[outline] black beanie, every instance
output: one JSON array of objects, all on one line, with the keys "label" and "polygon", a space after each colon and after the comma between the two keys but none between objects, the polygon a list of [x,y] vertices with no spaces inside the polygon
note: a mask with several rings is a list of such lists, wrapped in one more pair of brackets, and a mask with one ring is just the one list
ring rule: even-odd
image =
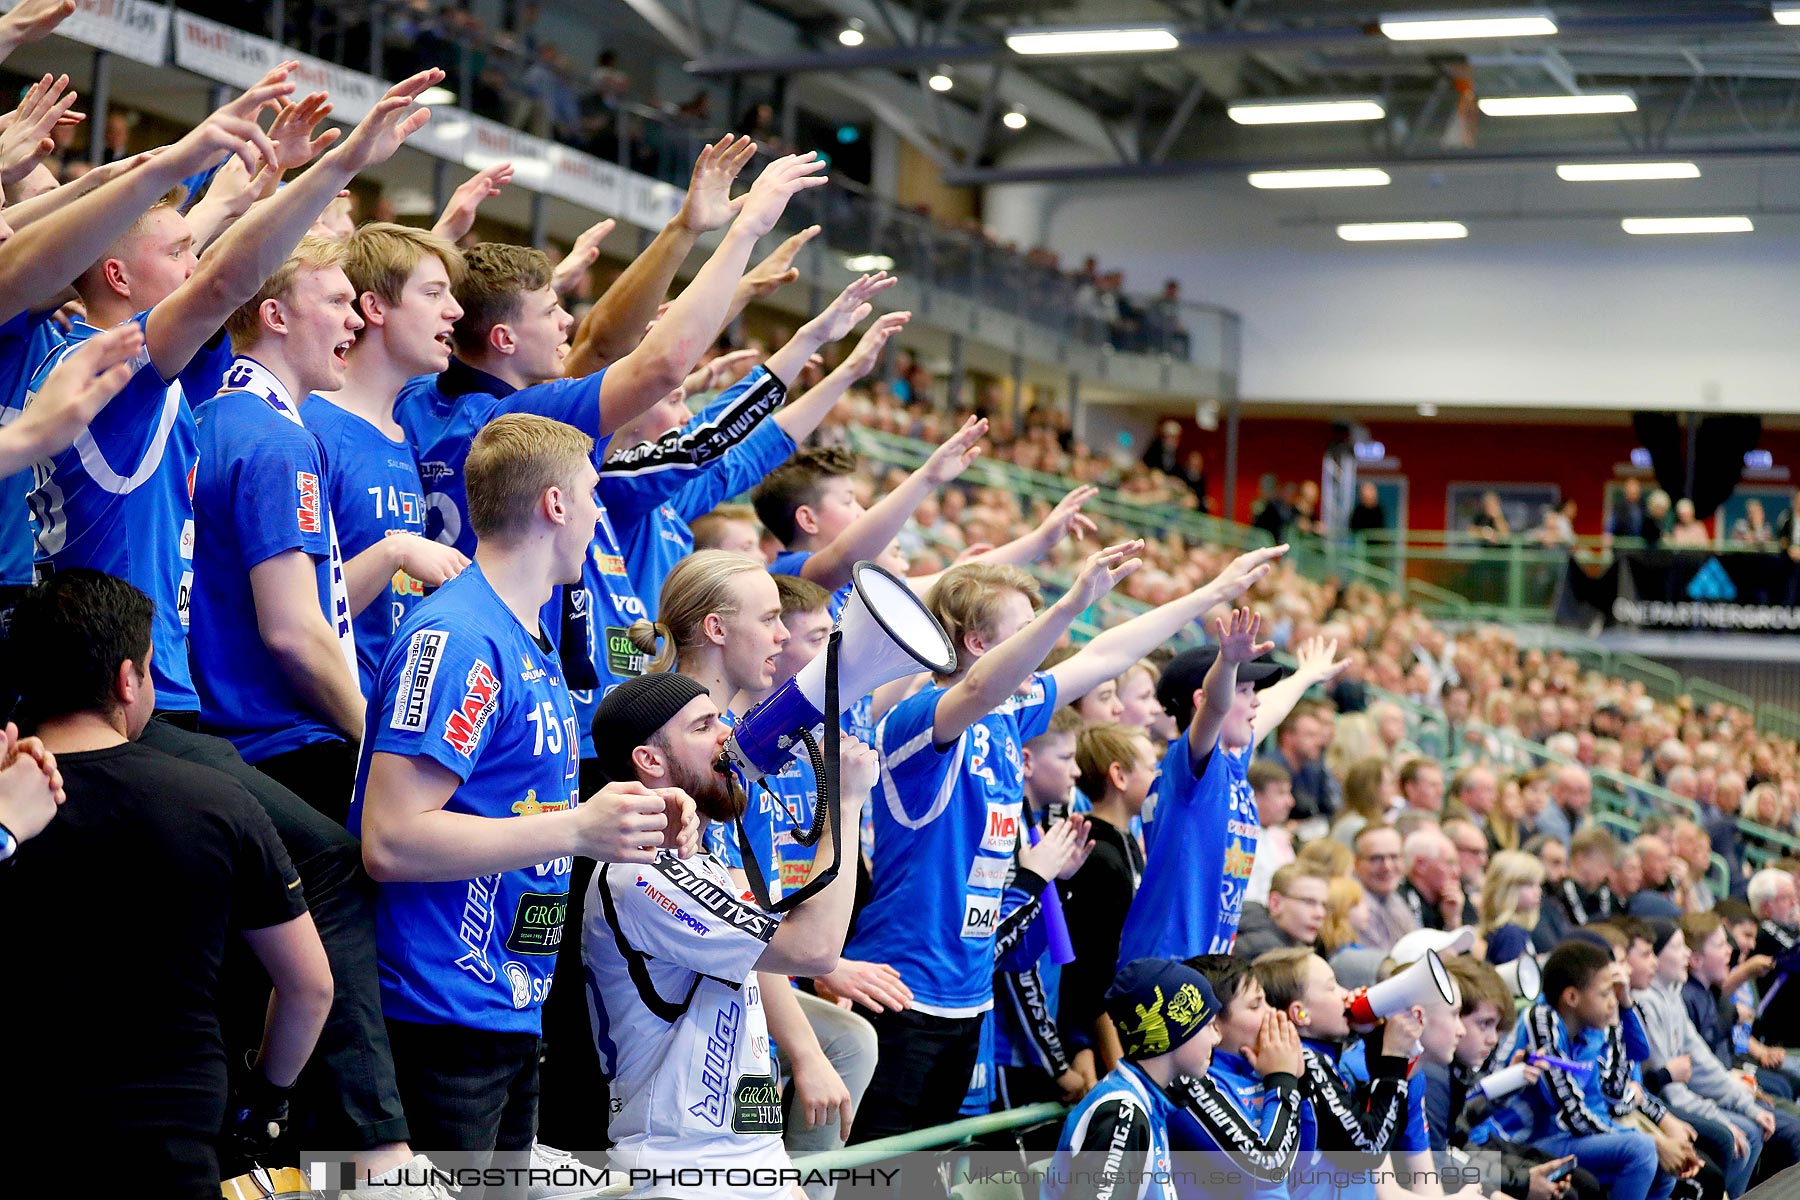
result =
[{"label": "black beanie", "polygon": [[673,672],[657,672],[628,679],[611,690],[600,701],[592,721],[592,732],[598,766],[610,782],[633,781],[637,777],[631,761],[632,752],[694,699],[708,694],[707,689],[695,679]]},{"label": "black beanie", "polygon": [[1660,954],[1680,928],[1674,921],[1660,917],[1644,919],[1651,935],[1651,944],[1655,953]]}]

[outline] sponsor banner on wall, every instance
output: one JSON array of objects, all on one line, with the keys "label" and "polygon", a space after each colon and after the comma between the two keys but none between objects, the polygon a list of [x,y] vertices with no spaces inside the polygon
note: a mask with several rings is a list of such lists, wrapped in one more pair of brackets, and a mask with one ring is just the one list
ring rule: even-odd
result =
[{"label": "sponsor banner on wall", "polygon": [[390,85],[374,77],[290,50],[274,41],[184,12],[177,11],[174,35],[175,63],[182,67],[240,89],[247,89],[279,63],[292,59],[300,64],[293,76],[297,97],[320,90],[329,94],[333,108],[332,119],[350,125],[364,118]]},{"label": "sponsor banner on wall", "polygon": [[1597,616],[1606,624],[1622,628],[1800,634],[1800,564],[1779,553],[1714,553],[1703,550],[1656,550],[1618,553],[1609,567],[1592,575],[1572,558],[1568,565],[1557,615],[1567,623],[1590,624]]},{"label": "sponsor banner on wall", "polygon": [[[56,27],[57,34],[96,48],[151,65],[161,66],[167,60],[170,11],[166,5],[145,0],[78,0],[76,11]],[[0,0],[0,11],[11,11],[21,0]]]}]

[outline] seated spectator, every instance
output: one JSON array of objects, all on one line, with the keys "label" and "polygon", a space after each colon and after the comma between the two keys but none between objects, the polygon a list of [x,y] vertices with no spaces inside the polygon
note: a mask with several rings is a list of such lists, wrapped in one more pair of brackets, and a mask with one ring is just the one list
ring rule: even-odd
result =
[{"label": "seated spectator", "polygon": [[[1765,868],[1752,876],[1747,889],[1747,900],[1759,922],[1755,952],[1778,962],[1800,943],[1800,898],[1793,875],[1779,869]],[[1800,984],[1788,978],[1788,971],[1772,971],[1761,979],[1759,991],[1761,1002],[1753,1032],[1768,1045],[1790,1047],[1800,1045]]]},{"label": "seated spectator", "polygon": [[1435,815],[1443,813],[1445,793],[1443,771],[1438,763],[1422,757],[1408,759],[1402,766],[1399,773],[1399,788],[1407,808]]},{"label": "seated spectator", "polygon": [[1674,504],[1675,522],[1669,533],[1669,541],[1672,546],[1687,548],[1702,548],[1710,545],[1712,541],[1711,534],[1704,523],[1697,518],[1695,507],[1691,499],[1684,497]]},{"label": "seated spectator", "polygon": [[[0,1008],[12,1038],[9,1069],[33,1081],[33,1103],[16,1106],[0,1139],[21,1195],[55,1195],[68,1189],[54,1181],[98,1146],[132,1168],[156,1195],[200,1200],[218,1195],[222,1168],[215,1142],[223,1128],[229,1153],[240,1159],[269,1149],[269,1122],[286,1123],[288,1094],[323,1029],[333,992],[331,971],[291,863],[266,814],[243,787],[225,774],[178,760],[137,743],[156,703],[150,676],[152,603],[144,593],[116,577],[76,567],[56,573],[14,608],[7,655],[20,689],[24,723],[53,758],[67,796],[55,820],[0,869],[0,919],[10,963],[29,963],[67,989],[57,1007],[82,1030],[78,1067],[63,1039],[23,1034],[43,1026],[42,996],[36,988],[9,987]],[[274,985],[258,1052],[235,1080],[235,1103],[228,1104],[229,1058],[220,1013],[228,946],[241,936]],[[156,903],[112,906],[106,954],[41,917],[70,884],[92,870],[105,879],[130,880]],[[120,980],[130,980],[130,1003],[117,1003]]]},{"label": "seated spectator", "polygon": [[1398,892],[1410,913],[1415,928],[1446,930],[1474,923],[1475,909],[1466,899],[1461,886],[1460,863],[1454,844],[1436,826],[1427,826],[1408,835],[1403,844],[1403,865],[1406,877],[1398,886]]},{"label": "seated spectator", "polygon": [[1357,761],[1346,773],[1343,782],[1343,806],[1330,831],[1332,838],[1350,847],[1365,827],[1385,823],[1395,794],[1396,784],[1393,768],[1384,756],[1370,756]]},{"label": "seated spectator", "polygon": [[1588,823],[1592,797],[1590,776],[1585,768],[1571,764],[1557,768],[1552,778],[1551,801],[1536,818],[1535,832],[1552,835],[1567,848],[1575,832]]},{"label": "seated spectator", "polygon": [[1330,877],[1318,867],[1295,862],[1276,870],[1266,905],[1247,901],[1238,936],[1231,952],[1237,957],[1252,961],[1268,950],[1299,947],[1314,948],[1326,917]]},{"label": "seated spectator", "polygon": [[1539,932],[1543,877],[1542,864],[1536,859],[1520,852],[1505,851],[1493,857],[1483,882],[1477,931],[1486,942],[1486,960],[1495,965],[1503,965],[1526,953],[1550,949],[1544,943],[1549,931]]},{"label": "seated spectator", "polygon": [[1760,549],[1771,547],[1776,543],[1776,533],[1766,517],[1764,507],[1760,499],[1752,497],[1745,501],[1745,515],[1733,523],[1730,532],[1730,542]]},{"label": "seated spectator", "polygon": [[1626,910],[1634,917],[1663,917],[1675,921],[1685,912],[1688,891],[1687,864],[1672,855],[1668,841],[1659,835],[1647,833],[1639,836],[1633,844],[1637,854],[1641,876],[1639,891],[1625,896]]},{"label": "seated spectator", "polygon": [[1288,822],[1292,815],[1293,803],[1290,777],[1285,769],[1272,762],[1259,760],[1252,763],[1247,773],[1262,827],[1245,897],[1247,907],[1250,902],[1267,903],[1273,876],[1279,869],[1295,861],[1294,833]]},{"label": "seated spectator", "polygon": [[1370,826],[1357,836],[1354,847],[1356,877],[1367,896],[1361,921],[1355,928],[1357,940],[1363,947],[1387,953],[1402,936],[1421,926],[1399,889],[1403,879],[1401,834],[1391,827]]},{"label": "seated spectator", "polygon": [[1465,894],[1471,902],[1478,905],[1484,877],[1491,858],[1487,840],[1471,822],[1460,819],[1450,819],[1443,822],[1441,827],[1444,834],[1456,848],[1461,883]]}]

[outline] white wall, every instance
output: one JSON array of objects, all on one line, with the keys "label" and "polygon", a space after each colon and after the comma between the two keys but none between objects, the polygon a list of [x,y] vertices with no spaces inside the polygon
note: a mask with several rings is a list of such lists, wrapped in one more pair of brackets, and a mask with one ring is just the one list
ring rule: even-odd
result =
[{"label": "white wall", "polygon": [[[1697,182],[1577,186],[1558,182],[1548,166],[1507,174],[1464,172],[1396,179],[1394,187],[1330,192],[1257,192],[1236,175],[1102,184],[1009,186],[988,191],[986,222],[1004,237],[1053,246],[1071,263],[1091,252],[1126,272],[1128,289],[1150,292],[1169,276],[1181,279],[1184,296],[1234,307],[1243,315],[1243,391],[1246,399],[1687,408],[1717,403],[1733,409],[1800,411],[1800,215],[1758,215],[1755,235],[1643,239],[1622,233],[1618,216],[1749,211],[1759,196],[1778,204],[1800,186],[1800,168],[1728,165]],[[1486,211],[1501,216],[1471,220],[1466,241],[1416,244],[1349,244],[1335,237],[1336,220],[1457,218]],[[1508,210],[1542,213],[1547,209],[1583,217],[1519,220],[1503,216]]]}]

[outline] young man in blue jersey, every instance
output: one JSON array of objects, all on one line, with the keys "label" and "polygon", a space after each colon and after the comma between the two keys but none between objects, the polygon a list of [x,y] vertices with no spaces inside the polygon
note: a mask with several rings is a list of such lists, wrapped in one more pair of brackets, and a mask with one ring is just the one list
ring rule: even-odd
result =
[{"label": "young man in blue jersey", "polygon": [[454,296],[465,312],[453,332],[456,355],[445,373],[412,379],[396,401],[395,416],[414,444],[434,515],[429,533],[469,555],[475,535],[466,518],[462,465],[473,435],[497,414],[533,412],[572,424],[599,443],[678,387],[721,329],[754,242],[773,229],[794,193],[827,182],[816,154],[778,158],[766,167],[746,195],[730,200],[729,189],[741,161],[698,173],[688,203],[705,210],[705,228],[731,226],[710,259],[633,350],[592,375],[565,377],[569,332],[574,322],[552,287],[549,261],[540,251],[486,242],[465,253],[467,271]]},{"label": "young man in blue jersey", "polygon": [[1079,615],[1141,565],[1133,555],[1142,543],[1128,542],[1090,555],[1071,589],[1038,616],[1035,581],[1018,568],[969,563],[945,573],[928,593],[925,603],[950,636],[958,656],[955,670],[893,707],[877,732],[884,770],[875,813],[873,891],[847,952],[851,958],[888,963],[900,971],[915,996],[911,1010],[870,1014],[881,1038],[881,1054],[855,1138],[863,1140],[941,1123],[957,1112],[977,1055],[983,1014],[992,1007],[994,940],[1022,813],[1021,745],[1044,730],[1061,700],[1057,676],[1034,670]]},{"label": "young man in blue jersey", "polygon": [[541,1010],[562,936],[568,876],[575,854],[611,862],[651,862],[660,846],[691,854],[699,842],[692,798],[674,789],[652,790],[632,781],[609,785],[581,802],[574,709],[539,614],[554,588],[578,578],[598,514],[591,440],[565,424],[524,413],[495,419],[475,439],[467,459],[470,513],[480,540],[474,563],[417,607],[393,638],[370,706],[350,817],[377,889],[377,935],[383,1001],[401,1092],[416,1144],[522,1164],[535,1136]]},{"label": "young man in blue jersey", "polygon": [[[1246,773],[1255,743],[1278,725],[1310,686],[1332,680],[1348,662],[1335,659],[1336,643],[1313,638],[1297,649],[1298,664],[1291,677],[1276,663],[1260,659],[1273,645],[1258,641],[1261,619],[1246,611],[1233,612],[1230,624],[1216,623],[1217,645],[1184,651],[1172,659],[1158,683],[1158,697],[1185,733],[1171,744],[1163,762],[1152,807],[1146,808],[1147,858],[1144,875],[1122,933],[1121,955],[1228,953],[1236,934],[1260,832],[1260,822]],[[1272,558],[1286,551],[1284,546],[1240,557],[1239,564],[1261,552]]]},{"label": "young man in blue jersey", "polygon": [[1220,1036],[1216,1024],[1220,1006],[1208,980],[1193,968],[1169,960],[1143,959],[1122,963],[1104,999],[1118,1032],[1123,1058],[1067,1117],[1060,1133],[1056,1158],[1043,1186],[1044,1200],[1109,1200],[1117,1196],[1135,1196],[1139,1200],[1173,1200],[1177,1197],[1169,1126],[1180,1106],[1166,1094],[1180,1079],[1205,1077]]},{"label": "young man in blue jersey", "polygon": [[[407,380],[448,367],[452,328],[462,312],[452,291],[464,268],[461,252],[450,242],[423,231],[385,222],[363,225],[344,240],[345,270],[364,324],[350,349],[342,386],[326,394],[310,394],[301,401],[301,417],[323,447],[327,494],[343,558],[362,567],[346,574],[361,691],[367,695],[394,629],[431,588],[441,585],[468,564],[460,551],[425,538],[426,500],[412,448],[392,414],[395,400]],[[387,552],[365,563],[359,556],[375,546]]]},{"label": "young man in blue jersey", "polygon": [[[798,444],[810,436],[849,387],[873,370],[888,339],[910,320],[910,313],[888,313],[873,323],[854,349],[826,379],[789,403],[782,402],[812,355],[846,335],[872,312],[870,301],[898,281],[881,273],[859,277],[760,366],[695,416],[688,413],[684,394],[678,391],[620,430],[601,474],[602,496],[617,531],[634,590],[651,608],[673,563],[694,549],[689,523],[731,496],[747,491],[790,457]],[[773,392],[773,415],[757,392]]]}]

